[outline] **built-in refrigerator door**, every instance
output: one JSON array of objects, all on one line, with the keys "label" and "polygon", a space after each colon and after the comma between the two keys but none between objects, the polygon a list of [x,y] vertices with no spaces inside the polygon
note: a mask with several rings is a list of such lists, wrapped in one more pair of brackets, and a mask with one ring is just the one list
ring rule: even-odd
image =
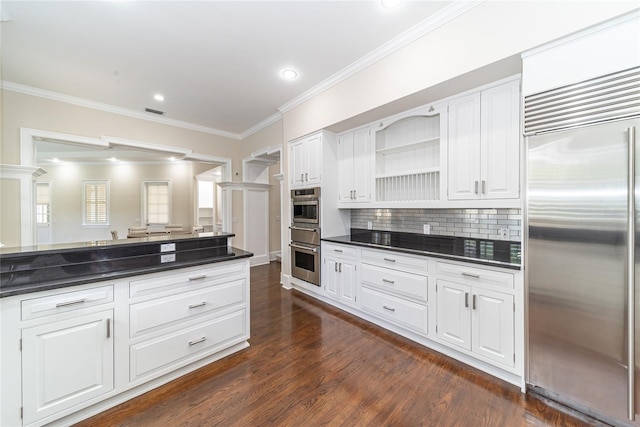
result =
[{"label": "built-in refrigerator door", "polygon": [[623,120],[528,137],[527,182],[527,215],[528,231],[526,257],[528,296],[528,385],[540,393],[578,408],[587,413],[595,411],[601,417],[627,421],[628,377],[627,295],[628,189],[629,128],[639,125],[638,120]]}]

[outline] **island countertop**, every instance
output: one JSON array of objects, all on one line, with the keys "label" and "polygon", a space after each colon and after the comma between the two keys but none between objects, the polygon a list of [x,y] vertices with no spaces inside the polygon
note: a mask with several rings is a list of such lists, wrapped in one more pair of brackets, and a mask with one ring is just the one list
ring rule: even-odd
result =
[{"label": "island countertop", "polygon": [[95,281],[108,280],[193,266],[251,257],[252,253],[226,245],[228,238],[235,234],[215,232],[190,235],[169,235],[113,240],[69,243],[0,249],[0,298],[16,295],[84,284]]}]

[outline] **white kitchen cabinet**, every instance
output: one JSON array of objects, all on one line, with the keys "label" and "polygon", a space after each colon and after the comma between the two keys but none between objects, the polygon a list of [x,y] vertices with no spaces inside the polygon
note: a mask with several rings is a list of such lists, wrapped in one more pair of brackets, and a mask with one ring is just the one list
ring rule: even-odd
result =
[{"label": "white kitchen cabinet", "polygon": [[[96,304],[109,304],[113,299],[113,292],[111,286],[83,291],[59,294],[24,301],[22,305],[23,318],[31,318],[34,310],[48,306],[48,316],[36,317],[36,322],[21,331],[22,347],[22,388],[23,424],[29,424],[38,421],[72,407],[84,404],[109,392],[114,389],[114,367],[113,310]],[[106,290],[110,298],[94,298],[99,294]]]},{"label": "white kitchen cabinet", "polygon": [[[513,284],[513,276],[507,273],[495,272],[474,267],[470,268],[439,262],[438,275],[436,290],[437,297],[437,338],[480,356],[492,363],[506,366],[511,368],[515,366],[515,315],[514,294],[496,291],[488,288],[503,287],[507,290],[509,283]],[[461,274],[458,280],[454,278],[457,273]]]},{"label": "white kitchen cabinet", "polygon": [[440,199],[443,183],[441,175],[445,162],[446,151],[442,149],[443,109],[442,105],[429,105],[388,118],[375,124],[375,171],[376,201],[383,202],[436,201]]},{"label": "white kitchen cabinet", "polygon": [[497,86],[463,96],[449,101],[448,110],[448,200],[505,199],[517,199],[519,195],[519,149],[520,145],[519,116],[520,107],[519,80],[511,80]]},{"label": "white kitchen cabinet", "polygon": [[296,188],[317,186],[321,183],[322,175],[322,159],[323,137],[323,133],[317,133],[296,141],[290,143],[290,182],[291,188]]},{"label": "white kitchen cabinet", "polygon": [[356,250],[352,247],[330,244],[323,244],[321,251],[323,255],[322,268],[322,283],[327,296],[348,305],[356,306]]},{"label": "white kitchen cabinet", "polygon": [[344,203],[368,202],[371,200],[373,151],[370,129],[367,127],[343,134],[338,137],[338,144],[337,151],[338,155],[339,177],[340,192],[339,193],[339,202]]}]

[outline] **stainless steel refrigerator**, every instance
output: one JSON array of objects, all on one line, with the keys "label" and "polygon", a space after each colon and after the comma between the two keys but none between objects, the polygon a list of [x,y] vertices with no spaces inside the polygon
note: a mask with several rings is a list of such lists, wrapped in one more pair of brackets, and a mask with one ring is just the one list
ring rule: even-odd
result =
[{"label": "stainless steel refrigerator", "polygon": [[640,394],[635,389],[640,386],[640,289],[640,224],[636,210],[640,208],[640,148],[636,146],[640,125],[640,68],[636,68],[526,97],[524,125],[527,146],[526,237],[525,263],[528,313],[527,332],[528,341],[527,386],[529,390],[613,424],[640,425]]}]

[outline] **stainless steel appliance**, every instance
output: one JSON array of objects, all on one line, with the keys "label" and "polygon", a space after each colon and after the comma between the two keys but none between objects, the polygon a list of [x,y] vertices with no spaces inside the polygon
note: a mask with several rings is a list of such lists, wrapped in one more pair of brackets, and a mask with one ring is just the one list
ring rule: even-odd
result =
[{"label": "stainless steel appliance", "polygon": [[319,227],[320,221],[320,190],[319,186],[314,188],[299,189],[291,190],[292,214],[292,222],[295,224],[313,224]]},{"label": "stainless steel appliance", "polygon": [[524,126],[527,144],[527,229],[525,259],[528,294],[528,358],[527,389],[613,424],[639,425],[640,395],[635,388],[639,384],[640,306],[638,245],[640,240],[636,208],[639,204],[640,186],[636,172],[638,161],[636,136],[640,129],[640,67],[526,97]]},{"label": "stainless steel appliance", "polygon": [[292,210],[291,241],[291,252],[292,276],[320,287],[320,241],[321,237],[320,228],[320,187],[314,188],[291,190]]}]

